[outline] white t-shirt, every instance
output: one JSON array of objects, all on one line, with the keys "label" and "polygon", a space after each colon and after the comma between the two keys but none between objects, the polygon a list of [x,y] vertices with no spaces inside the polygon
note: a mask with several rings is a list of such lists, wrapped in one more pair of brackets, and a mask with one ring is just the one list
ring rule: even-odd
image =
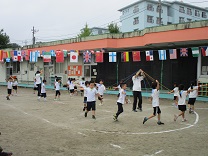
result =
[{"label": "white t-shirt", "polygon": [[95,95],[98,93],[96,89],[95,88],[91,89],[90,87],[86,88],[87,102],[97,101],[95,99]]},{"label": "white t-shirt", "polygon": [[[189,98],[196,98],[198,95],[198,88],[200,87],[196,86],[193,86],[193,89],[197,89],[192,91],[189,93]],[[191,90],[191,86],[190,88],[187,90]]]},{"label": "white t-shirt", "polygon": [[141,91],[141,81],[143,80],[143,76],[139,76],[137,77],[133,76],[132,78],[133,84],[133,91]]},{"label": "white t-shirt", "polygon": [[101,95],[103,95],[105,90],[105,86],[102,84],[98,84],[96,85],[98,88],[98,93]]},{"label": "white t-shirt", "polygon": [[122,104],[124,104],[126,95],[126,91],[124,89],[120,89],[119,93],[119,97],[117,101],[118,102]]},{"label": "white t-shirt", "polygon": [[60,84],[61,83],[57,82],[55,84],[55,90],[60,90]]},{"label": "white t-shirt", "polygon": [[72,90],[74,89],[74,85],[75,86],[73,81],[72,80],[69,86],[69,89]]},{"label": "white t-shirt", "polygon": [[8,89],[12,89],[13,82],[8,81],[7,86]]},{"label": "white t-shirt", "polygon": [[36,74],[35,79],[36,77],[36,84],[41,84],[40,74]]},{"label": "white t-shirt", "polygon": [[71,83],[68,79],[67,83],[68,87],[67,85],[68,89],[70,87],[70,83]]},{"label": "white t-shirt", "polygon": [[151,93],[152,101],[152,106],[155,107],[159,106],[159,92],[160,94],[159,90],[155,89],[152,89],[152,95]]},{"label": "white t-shirt", "polygon": [[120,83],[117,87],[120,93],[121,88]]},{"label": "white t-shirt", "polygon": [[[181,91],[178,96],[178,105],[186,105],[185,101],[186,102],[187,91]],[[181,93],[181,97],[180,95]]]},{"label": "white t-shirt", "polygon": [[84,97],[87,97],[87,93],[86,89],[90,87],[83,86],[85,87],[83,87],[84,89]]},{"label": "white t-shirt", "polygon": [[13,86],[17,86],[18,84],[17,80],[16,82],[15,80],[13,83]]},{"label": "white t-shirt", "polygon": [[81,87],[84,87],[85,85],[85,81],[80,81],[79,83]]},{"label": "white t-shirt", "polygon": [[41,87],[41,93],[46,93],[46,90],[44,82]]},{"label": "white t-shirt", "polygon": [[178,96],[179,94],[179,89],[180,88],[176,87],[172,90],[174,91],[174,96]]}]

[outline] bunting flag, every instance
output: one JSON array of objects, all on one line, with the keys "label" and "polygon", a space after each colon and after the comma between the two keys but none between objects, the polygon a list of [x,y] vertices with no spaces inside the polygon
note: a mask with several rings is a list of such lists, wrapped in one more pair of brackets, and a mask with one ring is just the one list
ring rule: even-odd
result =
[{"label": "bunting flag", "polygon": [[177,59],[177,49],[169,49],[170,60],[171,59]]},{"label": "bunting flag", "polygon": [[146,51],[146,61],[153,61],[154,59],[153,54],[153,50],[149,50],[151,51]]},{"label": "bunting flag", "polygon": [[129,52],[122,52],[121,55],[121,62],[129,62]]},{"label": "bunting flag", "polygon": [[43,52],[43,62],[51,62],[51,53],[49,52]]},{"label": "bunting flag", "polygon": [[190,49],[192,49],[192,56],[194,57],[198,57],[199,55],[199,48],[198,47],[194,47]]},{"label": "bunting flag", "polygon": [[166,60],[167,59],[166,54],[166,50],[158,50],[159,58],[159,60]]},{"label": "bunting flag", "polygon": [[75,50],[75,53],[76,51],[79,57],[80,53],[79,50]]},{"label": "bunting flag", "polygon": [[21,51],[18,51],[17,54],[17,59],[20,63],[22,60]]},{"label": "bunting flag", "polygon": [[18,52],[17,51],[13,51],[13,60],[14,62],[18,61]]},{"label": "bunting flag", "polygon": [[54,50],[49,51],[51,52],[51,56],[54,57],[56,56],[56,54]]},{"label": "bunting flag", "polygon": [[98,63],[102,63],[103,61],[103,52],[101,51],[96,51],[95,56],[96,54],[96,62]]},{"label": "bunting flag", "polygon": [[0,62],[3,62],[3,52],[4,51],[0,50]]},{"label": "bunting flag", "polygon": [[64,56],[64,57],[68,57],[68,51],[67,50],[63,50]]},{"label": "bunting flag", "polygon": [[37,62],[38,60],[38,54],[35,50],[34,52],[30,52],[30,62]]},{"label": "bunting flag", "polygon": [[78,61],[78,53],[76,52],[70,52],[70,62],[72,62],[77,63]]},{"label": "bunting flag", "polygon": [[208,47],[201,47],[201,51],[203,56],[208,56]]},{"label": "bunting flag", "polygon": [[10,58],[6,58],[6,62],[10,62],[12,60]]},{"label": "bunting flag", "polygon": [[83,54],[84,63],[90,63],[91,61],[91,53],[89,51],[85,51]]},{"label": "bunting flag", "polygon": [[29,61],[29,57],[31,52],[31,50],[27,50],[26,52],[25,59],[27,61]]},{"label": "bunting flag", "polygon": [[90,50],[91,55],[92,54],[95,54],[95,51],[94,50]]},{"label": "bunting flag", "polygon": [[136,62],[141,61],[140,52],[141,51],[133,51],[132,54],[133,62]]},{"label": "bunting flag", "polygon": [[11,58],[11,54],[9,50],[8,52],[7,50],[6,55],[7,58]]},{"label": "bunting flag", "polygon": [[37,51],[37,57],[41,57],[41,55],[40,51],[37,50],[36,53]]},{"label": "bunting flag", "polygon": [[22,59],[26,57],[26,51],[22,50],[21,53]]},{"label": "bunting flag", "polygon": [[56,53],[56,62],[59,63],[64,63],[64,54],[61,50],[57,50]]},{"label": "bunting flag", "polygon": [[105,51],[102,47],[100,51],[104,53]]},{"label": "bunting flag", "polygon": [[109,62],[116,62],[117,58],[116,52],[109,52]]},{"label": "bunting flag", "polygon": [[181,48],[180,51],[180,56],[183,57],[188,57],[188,48]]}]

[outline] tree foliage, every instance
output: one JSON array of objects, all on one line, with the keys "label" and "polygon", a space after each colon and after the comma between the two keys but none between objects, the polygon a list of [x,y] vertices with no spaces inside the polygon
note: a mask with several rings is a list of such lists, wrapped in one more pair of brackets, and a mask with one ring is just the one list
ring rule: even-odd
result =
[{"label": "tree foliage", "polygon": [[91,31],[88,27],[88,25],[87,23],[83,29],[81,29],[81,33],[77,36],[80,37],[86,37],[91,35]]},{"label": "tree foliage", "polygon": [[115,33],[113,34],[117,33],[121,33],[120,32],[118,25],[115,23],[116,24],[112,23],[108,25],[108,29],[110,33]]},{"label": "tree foliage", "polygon": [[0,49],[8,48],[8,45],[10,41],[9,37],[6,33],[5,34],[3,29],[2,28],[0,31]]}]

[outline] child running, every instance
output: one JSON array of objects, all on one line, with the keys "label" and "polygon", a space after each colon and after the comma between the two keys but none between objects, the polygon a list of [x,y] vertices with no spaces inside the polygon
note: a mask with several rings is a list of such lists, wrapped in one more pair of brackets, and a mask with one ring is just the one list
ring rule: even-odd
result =
[{"label": "child running", "polygon": [[187,90],[190,91],[188,105],[189,109],[189,113],[192,114],[194,114],[194,106],[196,99],[198,95],[198,91],[199,87],[201,87],[208,86],[208,85],[204,85],[196,86],[195,82],[193,81],[192,80],[190,88]]},{"label": "child running", "polygon": [[87,111],[87,93],[86,89],[88,88],[90,84],[89,81],[86,81],[84,86],[83,87],[82,85],[80,90],[83,91],[84,95],[84,103],[83,101],[84,105],[83,111]]},{"label": "child running", "polygon": [[86,90],[87,100],[87,110],[85,112],[85,117],[87,117],[88,112],[92,110],[92,118],[95,119],[96,119],[95,115],[96,105],[95,95],[98,95],[98,97],[103,98],[101,97],[100,96],[95,87],[95,83],[92,81],[90,81],[90,85],[89,86]]},{"label": "child running", "polygon": [[174,85],[174,89],[167,93],[169,94],[174,93],[174,103],[175,101],[174,105],[177,106],[178,101],[179,89],[177,84],[175,81]]},{"label": "child running", "polygon": [[185,91],[184,89],[184,85],[182,84],[180,84],[179,87],[178,103],[178,108],[181,112],[177,115],[174,115],[174,121],[176,121],[179,116],[182,116],[182,122],[188,121],[185,119],[186,104],[186,98],[188,94],[190,91]]},{"label": "child running", "polygon": [[6,96],[7,100],[10,100],[10,98],[9,98],[12,92],[13,78],[11,77],[10,76],[7,82],[7,89],[8,95]]},{"label": "child running", "polygon": [[119,92],[119,96],[117,101],[118,109],[117,113],[114,115],[113,114],[114,118],[112,118],[116,121],[118,121],[118,117],[123,111],[123,105],[125,101],[126,95],[126,91],[125,91],[127,87],[126,83],[122,83],[121,85],[120,83],[121,88]]},{"label": "child running", "polygon": [[71,96],[75,95],[74,94],[74,90],[75,84],[74,86],[75,80],[76,79],[71,79],[71,81],[69,85],[70,95]]},{"label": "child running", "polygon": [[164,125],[164,123],[160,121],[161,113],[161,111],[159,105],[159,84],[158,80],[157,80],[153,82],[152,85],[152,91],[151,98],[153,109],[153,114],[151,116],[147,117],[144,118],[143,123],[143,124],[148,120],[156,116],[156,112],[158,115],[158,120],[157,124],[160,125]]},{"label": "child running", "polygon": [[[98,99],[100,102],[101,103],[98,105],[103,105],[103,99],[104,92],[106,89],[104,85],[103,84],[103,80],[101,80],[100,79],[99,84],[96,85],[98,90],[99,95],[100,93],[100,97],[98,97]],[[101,96],[102,98],[100,98]]]},{"label": "child running", "polygon": [[61,96],[60,89],[60,84],[61,80],[60,79],[56,79],[55,88],[56,91],[54,100],[57,100],[57,96],[58,96],[58,100],[60,100],[60,94]]},{"label": "child running", "polygon": [[34,86],[33,91],[34,89],[34,95],[36,90],[37,90],[36,79],[34,79]]},{"label": "child running", "polygon": [[[44,79],[41,87],[41,97],[45,98],[44,99],[44,101],[46,101],[46,97],[47,97],[46,93],[46,89],[45,86],[47,81],[45,80]],[[39,98],[39,100],[40,100],[40,99]]]},{"label": "child running", "polygon": [[15,77],[13,84],[13,95],[15,92],[17,96],[18,83],[17,77],[16,79]]}]

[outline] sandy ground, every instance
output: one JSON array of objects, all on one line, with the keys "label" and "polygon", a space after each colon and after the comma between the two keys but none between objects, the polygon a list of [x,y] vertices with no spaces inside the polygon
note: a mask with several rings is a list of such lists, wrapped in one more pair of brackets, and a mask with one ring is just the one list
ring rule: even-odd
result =
[{"label": "sandy ground", "polygon": [[158,118],[154,118],[148,121],[143,126],[142,121],[145,116],[149,116],[152,112],[152,108],[150,103],[147,98],[143,98],[143,112],[132,112],[132,104],[124,104],[124,112],[119,118],[118,122],[113,121],[113,115],[117,110],[116,99],[118,98],[114,95],[104,95],[104,105],[100,106],[97,100],[96,120],[91,118],[91,112],[86,119],[82,110],[83,106],[83,97],[79,96],[70,97],[66,91],[62,91],[61,101],[53,101],[54,95],[54,91],[47,91],[47,102],[42,101],[38,102],[36,94],[34,95],[32,89],[27,89],[19,88],[18,96],[12,96],[10,101],[6,101],[6,87],[0,87],[0,146],[6,151],[12,151],[14,156],[103,156],[156,156],[196,156],[194,155],[204,156],[208,155],[208,121],[208,103],[200,102],[196,101],[196,114],[190,114],[186,113],[187,122],[181,122],[181,117],[174,123],[173,115],[180,112],[170,104],[174,103],[170,100],[160,99],[160,105],[162,112],[162,121],[166,124],[160,126],[156,124]]}]

